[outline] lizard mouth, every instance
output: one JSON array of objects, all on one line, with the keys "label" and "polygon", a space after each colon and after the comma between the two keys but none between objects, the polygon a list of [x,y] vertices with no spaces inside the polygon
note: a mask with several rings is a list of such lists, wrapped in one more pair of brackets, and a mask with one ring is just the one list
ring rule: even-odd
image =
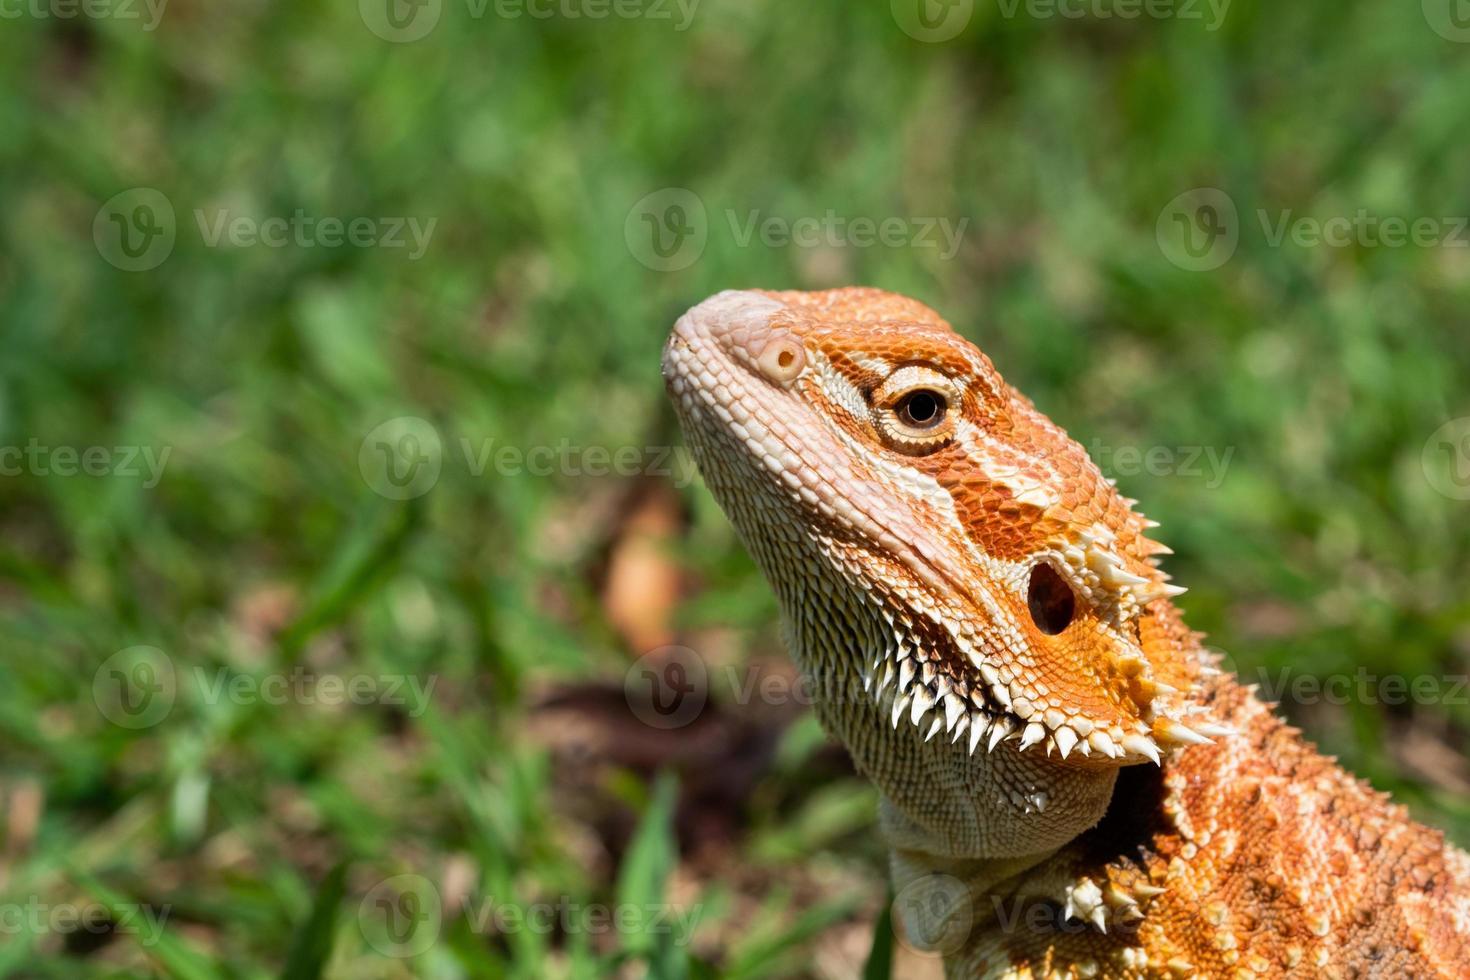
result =
[{"label": "lizard mouth", "polygon": [[1012,692],[1018,683],[1011,671],[983,656],[961,636],[927,619],[904,624],[904,641],[880,650],[863,672],[863,689],[887,715],[894,729],[907,720],[927,742],[944,733],[953,744],[964,740],[971,756],[983,745],[989,753],[1004,743],[1013,743],[1017,751],[1035,749],[1060,758],[1137,761],[1157,760],[1157,748],[1142,736],[1095,724]]}]

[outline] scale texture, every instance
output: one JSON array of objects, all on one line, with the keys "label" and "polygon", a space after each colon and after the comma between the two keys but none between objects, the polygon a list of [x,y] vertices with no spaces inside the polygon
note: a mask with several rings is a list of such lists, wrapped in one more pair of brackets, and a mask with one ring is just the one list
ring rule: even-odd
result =
[{"label": "scale texture", "polygon": [[1470,971],[1470,858],[1315,750],[1227,672],[1183,623],[1148,520],[1104,478],[1082,448],[1001,379],[987,358],[922,303],[874,289],[811,293],[741,291],[718,294],[681,317],[664,350],[663,376],[703,476],[778,596],[791,653],[816,690],[818,716],[882,793],[880,820],[899,897],[895,910],[910,941],[942,953],[951,977],[1459,977]]}]

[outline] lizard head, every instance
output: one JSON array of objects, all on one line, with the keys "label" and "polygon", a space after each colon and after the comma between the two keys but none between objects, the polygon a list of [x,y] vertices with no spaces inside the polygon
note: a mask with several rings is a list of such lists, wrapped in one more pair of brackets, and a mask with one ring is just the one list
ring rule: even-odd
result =
[{"label": "lizard head", "polygon": [[[805,657],[846,659],[868,695],[931,738],[942,728],[956,741],[968,734],[970,751],[1007,742],[1084,766],[1114,766],[1160,758],[1160,751],[1220,733],[1185,724],[1193,709],[1187,696],[1201,669],[1197,645],[1170,602],[1178,590],[1156,565],[1166,549],[1145,537],[1150,525],[1098,470],[1083,449],[1003,381],[985,355],[919,302],[873,289],[820,292],[725,292],[681,317],[664,351],[664,378],[704,478],[776,591],[794,635],[807,638]],[[878,612],[860,626],[853,604]]]}]

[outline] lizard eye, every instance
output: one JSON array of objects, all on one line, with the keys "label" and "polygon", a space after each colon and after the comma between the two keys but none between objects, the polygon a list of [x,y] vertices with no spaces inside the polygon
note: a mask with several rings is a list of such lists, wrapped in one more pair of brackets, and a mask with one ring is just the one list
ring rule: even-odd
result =
[{"label": "lizard eye", "polygon": [[873,419],[880,435],[889,447],[908,455],[928,455],[948,445],[954,435],[960,394],[951,381],[941,373],[923,366],[911,365],[898,369],[872,395]]},{"label": "lizard eye", "polygon": [[948,410],[947,401],[943,395],[931,390],[919,389],[904,396],[896,407],[895,412],[900,423],[907,427],[918,430],[930,430],[941,424]]}]

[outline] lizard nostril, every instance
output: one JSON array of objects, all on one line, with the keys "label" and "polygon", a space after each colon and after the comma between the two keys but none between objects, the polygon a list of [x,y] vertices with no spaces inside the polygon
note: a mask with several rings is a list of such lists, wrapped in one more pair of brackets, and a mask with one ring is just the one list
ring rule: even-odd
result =
[{"label": "lizard nostril", "polygon": [[804,350],[801,345],[788,338],[778,338],[767,344],[757,359],[757,364],[762,373],[771,381],[780,385],[787,385],[799,375],[804,368],[806,362]]}]

